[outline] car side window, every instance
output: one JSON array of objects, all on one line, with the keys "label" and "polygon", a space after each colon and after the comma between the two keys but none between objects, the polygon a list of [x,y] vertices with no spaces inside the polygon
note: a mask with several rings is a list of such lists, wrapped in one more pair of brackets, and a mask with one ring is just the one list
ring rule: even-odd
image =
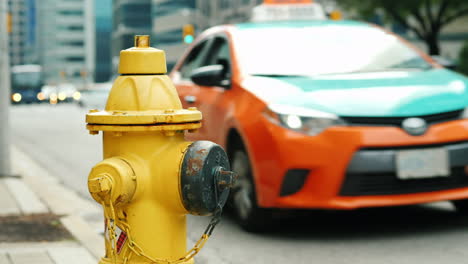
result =
[{"label": "car side window", "polygon": [[183,64],[180,69],[180,73],[182,78],[185,79],[190,79],[191,72],[195,69],[201,66],[202,61],[205,56],[207,45],[208,47],[208,40],[204,41],[193,48],[183,63]]},{"label": "car side window", "polygon": [[213,42],[211,46],[210,51],[201,66],[213,65],[220,64],[224,66],[225,72],[225,77],[230,80],[231,74],[231,61],[230,57],[229,44],[227,40],[222,37],[216,37]]}]

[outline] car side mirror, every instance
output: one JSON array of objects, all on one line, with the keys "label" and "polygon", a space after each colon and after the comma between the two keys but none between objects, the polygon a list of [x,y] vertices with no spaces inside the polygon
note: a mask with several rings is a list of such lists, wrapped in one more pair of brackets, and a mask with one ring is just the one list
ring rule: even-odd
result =
[{"label": "car side mirror", "polygon": [[431,58],[437,63],[446,68],[452,70],[454,70],[458,67],[457,66],[456,62],[450,59],[437,55],[432,55]]},{"label": "car side mirror", "polygon": [[221,64],[214,65],[210,65],[201,67],[193,70],[190,76],[191,80],[196,84],[202,86],[218,86],[226,88],[230,88],[230,80],[226,78],[226,73],[227,69]]}]

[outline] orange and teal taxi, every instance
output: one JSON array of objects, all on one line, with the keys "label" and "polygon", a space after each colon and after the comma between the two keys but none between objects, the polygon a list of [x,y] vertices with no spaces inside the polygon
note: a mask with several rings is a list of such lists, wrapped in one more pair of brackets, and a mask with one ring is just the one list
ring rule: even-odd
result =
[{"label": "orange and teal taxi", "polygon": [[275,208],[349,209],[416,204],[438,201],[452,201],[459,210],[468,211],[468,103],[468,78],[439,66],[430,57],[397,36],[371,24],[353,21],[314,20],[316,21],[299,21],[260,22],[218,26],[207,30],[200,35],[170,73],[185,107],[196,107],[203,112],[204,125],[197,133],[187,134],[192,140],[214,140],[226,148],[234,169],[240,176],[231,199],[240,223],[247,230],[259,229]]}]

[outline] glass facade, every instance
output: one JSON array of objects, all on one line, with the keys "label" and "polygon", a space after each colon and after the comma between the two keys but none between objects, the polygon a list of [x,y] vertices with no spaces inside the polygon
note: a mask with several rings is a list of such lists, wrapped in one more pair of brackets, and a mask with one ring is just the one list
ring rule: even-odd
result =
[{"label": "glass facade", "polygon": [[183,26],[186,24],[190,24],[194,25],[196,31],[196,24],[194,20],[197,4],[196,0],[153,0],[152,12],[153,22],[153,37],[155,46],[166,51],[166,58],[168,69],[172,68],[179,56],[183,53],[187,46],[183,40]]},{"label": "glass facade", "polygon": [[129,48],[133,46],[133,36],[138,34],[142,35],[151,33],[151,20],[152,22],[151,13],[151,0],[112,0],[113,8],[113,22],[112,29],[113,27],[111,46],[112,46],[111,53],[112,68],[116,71],[118,62],[119,54],[121,50]]},{"label": "glass facade", "polygon": [[111,50],[110,48],[111,44],[112,22],[112,0],[101,0],[95,1],[96,31],[95,29],[96,38],[95,36],[96,44],[96,53],[95,82],[105,82],[109,80],[111,76],[112,65],[111,64]]}]

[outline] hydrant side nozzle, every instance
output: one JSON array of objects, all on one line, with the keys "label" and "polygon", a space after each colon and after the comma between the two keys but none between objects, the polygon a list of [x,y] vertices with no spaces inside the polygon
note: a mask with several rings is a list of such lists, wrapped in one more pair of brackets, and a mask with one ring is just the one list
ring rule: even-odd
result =
[{"label": "hydrant side nozzle", "polygon": [[225,152],[220,146],[212,142],[206,141],[195,141],[187,149],[181,166],[180,185],[183,203],[188,212],[195,215],[209,215],[213,214],[219,205],[224,206],[225,201],[220,201],[221,193],[232,186],[234,179],[234,173],[230,171],[229,161]]},{"label": "hydrant side nozzle", "polygon": [[133,170],[129,162],[117,157],[109,158],[97,164],[91,171],[88,177],[88,188],[91,195],[99,204],[106,195],[110,195],[111,202],[121,204],[130,202],[136,190],[136,178],[133,172]]}]

